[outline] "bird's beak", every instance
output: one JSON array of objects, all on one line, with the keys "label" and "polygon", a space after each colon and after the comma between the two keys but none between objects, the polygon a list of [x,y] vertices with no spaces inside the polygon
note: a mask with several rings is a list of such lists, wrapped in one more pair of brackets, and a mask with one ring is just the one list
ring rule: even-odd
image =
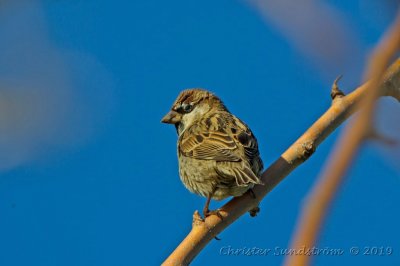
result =
[{"label": "bird's beak", "polygon": [[181,120],[181,114],[180,114],[177,112],[172,110],[166,114],[162,119],[161,121],[162,123],[173,124],[179,123]]}]

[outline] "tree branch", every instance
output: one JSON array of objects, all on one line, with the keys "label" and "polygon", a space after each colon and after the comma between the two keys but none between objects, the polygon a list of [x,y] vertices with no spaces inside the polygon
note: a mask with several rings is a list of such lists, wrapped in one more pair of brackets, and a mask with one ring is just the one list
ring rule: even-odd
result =
[{"label": "tree branch", "polygon": [[[400,10],[393,24],[386,33],[372,55],[365,72],[366,79],[370,80],[365,89],[365,94],[362,98],[357,106],[360,110],[359,115],[345,128],[334,149],[321,176],[316,184],[311,191],[309,196],[304,204],[302,213],[299,222],[291,247],[296,250],[304,247],[309,248],[313,246],[318,238],[319,232],[330,205],[343,181],[345,174],[363,142],[371,131],[373,131],[371,123],[375,108],[377,98],[382,94],[390,93],[399,100],[399,83],[392,84],[386,88],[386,93],[379,90],[379,85],[383,81],[393,80],[393,74],[399,67],[400,59],[387,71],[386,77],[384,72],[392,57],[400,49]],[[297,256],[288,256],[284,264],[288,266],[294,265],[299,266],[304,266],[309,265],[311,257],[306,255],[301,255]]]},{"label": "tree branch", "polygon": [[[368,83],[365,83],[347,96],[335,97],[330,108],[292,145],[272,164],[266,169],[262,176],[263,186],[258,185],[253,188],[256,198],[255,198],[248,192],[240,197],[234,198],[222,207],[220,213],[223,218],[222,220],[216,215],[209,216],[203,221],[197,211],[193,214],[193,224],[191,232],[186,237],[164,262],[163,265],[188,265],[202,249],[216,236],[227,227],[241,216],[250,210],[258,206],[259,202],[281,181],[298,166],[309,158],[314,152],[319,145],[323,141],[356,110],[354,107],[360,101],[366,90]],[[381,96],[390,96],[395,98],[400,102],[400,59],[398,59],[388,71],[383,82],[379,86]]]}]

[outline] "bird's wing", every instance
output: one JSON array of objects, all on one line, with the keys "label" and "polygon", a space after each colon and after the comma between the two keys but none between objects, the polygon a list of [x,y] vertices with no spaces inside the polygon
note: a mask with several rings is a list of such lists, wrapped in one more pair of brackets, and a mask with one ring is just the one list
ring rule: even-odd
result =
[{"label": "bird's wing", "polygon": [[252,133],[244,123],[229,113],[222,117],[212,117],[204,120],[198,124],[191,127],[182,134],[179,144],[179,152],[184,156],[202,160],[214,160],[217,162],[216,167],[216,171],[219,175],[229,177],[235,177],[237,185],[245,185],[251,183],[262,183],[253,170],[253,163],[258,162],[262,165],[258,150],[257,141]]},{"label": "bird's wing", "polygon": [[233,138],[224,132],[217,131],[213,132],[212,131],[192,133],[186,131],[181,139],[180,143],[179,148],[180,153],[187,157],[191,157],[197,159],[204,160],[227,161],[241,161],[240,156],[235,152],[238,148]]}]

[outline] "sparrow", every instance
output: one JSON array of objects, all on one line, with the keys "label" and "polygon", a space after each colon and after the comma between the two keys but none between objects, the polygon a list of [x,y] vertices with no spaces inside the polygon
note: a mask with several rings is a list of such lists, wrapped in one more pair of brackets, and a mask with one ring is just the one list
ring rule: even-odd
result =
[{"label": "sparrow", "polygon": [[207,198],[203,211],[204,218],[216,212],[209,210],[210,199],[221,200],[231,196],[240,196],[257,184],[262,184],[260,177],[263,167],[256,138],[248,126],[238,118],[230,113],[222,101],[214,94],[206,90],[197,88],[182,91],[174,102],[170,111],[162,118],[161,122],[174,125],[178,136],[177,149],[180,179],[186,188],[191,192]]}]

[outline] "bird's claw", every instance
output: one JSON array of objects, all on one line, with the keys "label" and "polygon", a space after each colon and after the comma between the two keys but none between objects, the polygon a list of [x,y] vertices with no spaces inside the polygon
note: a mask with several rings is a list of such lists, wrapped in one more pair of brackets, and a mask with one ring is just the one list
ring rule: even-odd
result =
[{"label": "bird's claw", "polygon": [[260,209],[258,205],[257,207],[255,207],[249,211],[250,216],[253,217],[257,216],[257,215],[260,211]]},{"label": "bird's claw", "polygon": [[218,216],[222,221],[223,219],[223,217],[220,211],[220,209],[215,210],[211,211],[207,209],[208,210],[204,210],[203,212],[204,218],[207,218],[209,216],[214,215]]}]

